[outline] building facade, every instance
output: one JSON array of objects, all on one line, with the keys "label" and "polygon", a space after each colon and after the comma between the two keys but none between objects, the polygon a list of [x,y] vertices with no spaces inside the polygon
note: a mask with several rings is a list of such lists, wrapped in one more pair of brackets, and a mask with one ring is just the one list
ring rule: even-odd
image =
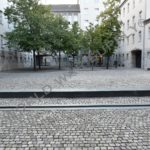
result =
[{"label": "building facade", "polygon": [[100,13],[103,9],[103,4],[102,2],[104,1],[100,0],[78,0],[79,5],[80,3],[81,17],[81,27],[83,30],[87,30],[86,29],[89,25],[91,22],[94,26],[95,25],[99,24],[99,20],[97,18],[98,15],[100,15]]},{"label": "building facade", "polygon": [[148,69],[149,64],[148,61],[148,52],[147,54],[148,47],[147,49],[149,39],[148,39],[147,35],[149,31],[148,30],[147,24],[144,24],[145,20],[147,20],[150,13],[149,9],[148,8],[150,2],[147,0],[121,0],[121,4],[120,6],[121,10],[120,19],[122,22],[122,35],[121,39],[119,43],[119,47],[115,55],[114,54],[114,59],[117,60],[119,66],[125,67],[128,68],[139,68]]},{"label": "building facade", "polygon": [[74,23],[74,22],[78,22],[78,23],[80,27],[81,22],[80,13],[80,8],[79,4],[61,4],[57,5],[51,5],[51,8],[53,13],[62,15],[70,24],[70,25]]},{"label": "building facade", "polygon": [[5,37],[5,33],[10,31],[13,30],[13,25],[8,23],[10,22],[8,20],[4,15],[4,9],[10,4],[6,1],[8,0],[4,0],[0,2],[0,71],[3,70],[17,69],[18,68],[31,67],[32,65],[32,54],[30,53],[25,53],[19,52],[12,48],[11,49],[7,47],[7,42],[4,37]]},{"label": "building facade", "polygon": [[[52,10],[54,12],[60,13],[70,22],[74,21],[78,21],[80,25],[81,29],[86,30],[86,29],[89,25],[91,22],[94,26],[95,25],[99,23],[99,19],[98,21],[97,17],[103,9],[103,0],[80,0],[72,1],[68,0],[68,3],[68,4],[67,4],[63,4],[63,1],[60,1],[62,2],[58,4],[56,1],[56,4],[58,5],[54,5],[55,2],[53,1],[53,4],[52,1],[52,0],[41,0],[41,3],[46,4],[51,4],[52,3]],[[73,11],[75,7],[80,9],[80,13],[79,10],[77,15],[76,12],[71,12],[69,11],[69,13],[67,12],[68,10],[67,5],[69,6],[70,5],[70,9],[71,9],[72,5],[73,6],[72,10]],[[57,12],[58,10],[65,7],[64,6],[65,5],[66,8],[65,8],[66,10],[62,12]],[[54,6],[55,8],[54,10],[53,8]],[[72,15],[69,14],[71,13],[72,13]],[[71,4],[73,2],[74,4]],[[75,5],[74,7],[73,5]],[[57,8],[57,11],[56,10]]]}]

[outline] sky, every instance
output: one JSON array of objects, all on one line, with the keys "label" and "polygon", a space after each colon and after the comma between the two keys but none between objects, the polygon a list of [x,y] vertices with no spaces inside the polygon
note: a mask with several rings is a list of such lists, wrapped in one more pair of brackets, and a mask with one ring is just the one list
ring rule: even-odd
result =
[{"label": "sky", "polygon": [[76,4],[77,2],[77,0],[40,0],[43,2],[41,3],[48,4]]}]

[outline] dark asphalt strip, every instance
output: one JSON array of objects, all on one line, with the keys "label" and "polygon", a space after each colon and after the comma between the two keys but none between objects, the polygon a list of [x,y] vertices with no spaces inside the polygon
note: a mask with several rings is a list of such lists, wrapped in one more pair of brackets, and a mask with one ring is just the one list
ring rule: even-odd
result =
[{"label": "dark asphalt strip", "polygon": [[138,104],[140,105],[64,105],[48,106],[0,106],[0,109],[26,109],[24,108],[29,109],[50,109],[57,108],[55,109],[59,108],[57,109],[62,108],[62,109],[65,108],[125,108],[140,107],[150,107],[150,104],[140,104],[142,105]]}]

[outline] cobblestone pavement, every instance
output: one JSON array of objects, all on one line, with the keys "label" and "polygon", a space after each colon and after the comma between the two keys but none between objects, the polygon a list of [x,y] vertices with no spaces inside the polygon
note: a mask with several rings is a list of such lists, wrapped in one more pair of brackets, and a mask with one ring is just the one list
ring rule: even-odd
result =
[{"label": "cobblestone pavement", "polygon": [[34,99],[36,98],[29,99],[25,98],[19,99],[0,99],[0,106],[43,106],[47,105],[45,106],[69,105],[104,105],[132,105],[145,104],[149,104],[150,106],[150,97],[120,97],[118,98],[76,98],[72,99],[60,98],[43,98],[45,99],[39,98]]},{"label": "cobblestone pavement", "polygon": [[141,89],[150,89],[150,72],[138,69],[126,70],[121,69],[115,70],[110,70],[98,69],[100,70],[90,71],[73,71],[75,72],[67,71],[52,71],[34,72],[30,71],[26,72],[25,71],[19,72],[1,72],[0,75],[0,90],[33,90],[33,89],[37,90],[42,90],[46,88],[50,88],[51,90],[58,89],[85,89],[90,90],[94,89],[99,90],[104,89],[108,90],[109,89]]},{"label": "cobblestone pavement", "polygon": [[127,109],[119,110],[121,109],[103,110],[99,109],[95,110],[88,109],[84,110],[61,110],[29,111],[4,111],[0,110],[0,150],[14,150],[18,149],[23,150],[39,150],[91,150],[150,150],[150,109]]}]

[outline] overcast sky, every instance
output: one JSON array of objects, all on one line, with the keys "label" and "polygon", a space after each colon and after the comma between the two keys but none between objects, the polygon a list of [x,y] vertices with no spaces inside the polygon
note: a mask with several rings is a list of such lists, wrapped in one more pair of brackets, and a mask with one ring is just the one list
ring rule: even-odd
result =
[{"label": "overcast sky", "polygon": [[77,2],[77,0],[40,0],[43,2],[41,3],[48,4],[76,4]]}]

